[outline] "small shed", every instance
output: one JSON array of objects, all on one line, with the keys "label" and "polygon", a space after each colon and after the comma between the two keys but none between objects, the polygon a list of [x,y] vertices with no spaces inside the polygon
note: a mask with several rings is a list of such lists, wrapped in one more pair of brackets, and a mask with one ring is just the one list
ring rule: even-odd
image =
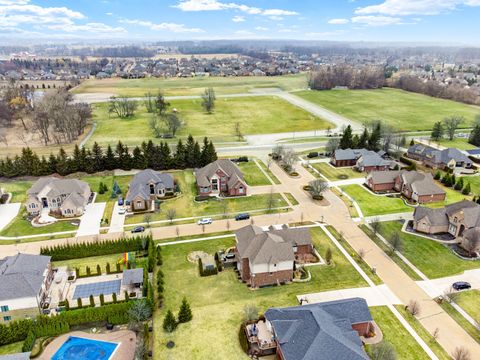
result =
[{"label": "small shed", "polygon": [[127,286],[132,286],[138,288],[143,284],[143,268],[137,268],[135,269],[124,269],[123,274],[122,285]]}]

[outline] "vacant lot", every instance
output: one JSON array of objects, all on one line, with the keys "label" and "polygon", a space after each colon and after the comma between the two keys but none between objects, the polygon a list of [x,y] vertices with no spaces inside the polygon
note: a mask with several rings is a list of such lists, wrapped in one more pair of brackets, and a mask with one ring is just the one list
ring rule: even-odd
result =
[{"label": "vacant lot", "polygon": [[480,111],[479,107],[458,103],[453,101],[434,98],[424,95],[407,92],[395,89],[384,88],[379,90],[342,90],[320,91],[303,91],[295,94],[307,100],[318,104],[344,116],[362,123],[374,120],[381,120],[400,130],[408,131],[417,130],[430,130],[435,122],[440,121],[445,117],[451,115],[462,115],[466,120],[462,127],[470,127],[474,118]]},{"label": "vacant lot", "polygon": [[268,77],[208,77],[186,78],[167,78],[123,79],[117,78],[98,80],[88,80],[83,83],[72,92],[77,93],[105,93],[114,94],[131,97],[142,97],[148,92],[156,93],[161,90],[166,96],[189,95],[201,95],[205,88],[213,87],[217,94],[224,94],[245,93],[254,88],[280,88],[287,91],[294,90],[305,89],[307,85],[307,74],[297,74],[299,75]]},{"label": "vacant lot", "polygon": [[[252,134],[281,133],[300,129],[304,130],[325,129],[331,124],[300,109],[281,99],[273,97],[246,97],[229,99],[219,98],[216,102],[215,111],[211,114],[204,112],[202,108],[200,99],[171,101],[171,108],[177,109],[179,117],[186,123],[176,136],[184,138],[190,134],[201,139],[206,136],[218,142],[225,141],[234,141],[238,140],[235,134],[235,124],[239,122],[241,131],[244,135]],[[97,129],[87,145],[92,145],[94,141],[104,145],[109,144],[116,144],[119,140],[130,145],[138,145],[149,139],[154,139],[154,135],[149,125],[150,115],[146,111],[142,103],[133,118],[121,119],[108,114],[108,104],[95,104],[94,119],[97,124]]]},{"label": "vacant lot", "polygon": [[361,172],[356,171],[352,168],[337,168],[333,166],[328,163],[314,163],[310,164],[321,173],[328,179],[331,181],[335,181],[344,179],[355,178],[361,178],[366,176],[366,174]]},{"label": "vacant lot", "polygon": [[[329,240],[320,228],[313,228],[311,231],[314,243],[320,254],[324,254],[327,248],[332,248],[334,266],[315,266],[308,268],[312,275],[312,281],[305,283],[293,283],[288,285],[252,290],[238,280],[235,272],[230,269],[209,277],[199,277],[198,266],[187,261],[187,255],[193,251],[204,251],[211,254],[219,250],[233,246],[235,242],[233,238],[207,241],[163,247],[163,256],[164,262],[161,268],[165,275],[165,306],[154,314],[155,352],[160,358],[170,358],[178,360],[189,359],[208,359],[215,353],[215,358],[235,360],[249,359],[241,350],[238,339],[238,333],[242,320],[244,307],[251,304],[257,307],[260,313],[271,307],[282,307],[299,305],[295,295],[334,289],[365,286],[366,284],[350,264]],[[183,296],[186,296],[192,308],[193,320],[186,324],[182,324],[171,334],[165,333],[162,328],[163,318],[168,308],[177,314]],[[175,348],[168,350],[165,344],[172,339],[175,343]]]},{"label": "vacant lot", "polygon": [[437,278],[449,276],[462,273],[463,271],[476,268],[480,268],[480,262],[476,261],[469,261],[463,260],[455,255],[449,248],[437,242],[413,235],[401,232],[402,223],[398,222],[382,222],[379,233],[388,240],[391,238],[394,233],[398,233],[401,237],[402,241],[402,246],[400,252],[412,263],[429,278]]}]

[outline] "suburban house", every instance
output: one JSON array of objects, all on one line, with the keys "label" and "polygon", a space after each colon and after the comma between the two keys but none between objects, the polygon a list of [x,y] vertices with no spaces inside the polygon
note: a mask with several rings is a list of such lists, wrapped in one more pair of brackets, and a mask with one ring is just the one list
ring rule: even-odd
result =
[{"label": "suburban house", "polygon": [[370,359],[364,349],[362,337],[369,337],[374,334],[375,328],[374,322],[365,299],[361,298],[352,298],[285,308],[270,308],[265,313],[265,319],[246,326],[247,338],[251,347],[256,350],[259,355],[267,355],[270,349],[275,350],[277,359],[286,360],[336,360],[340,359],[357,360],[366,360]]},{"label": "suburban house", "polygon": [[158,172],[150,169],[146,169],[136,174],[130,183],[127,195],[125,200],[130,206],[131,211],[143,211],[153,209],[152,204],[155,199],[160,199],[174,194],[175,190],[175,185],[173,176],[167,173]]},{"label": "suburban house", "polygon": [[40,255],[32,255],[20,253],[14,256],[10,256],[6,257],[0,261],[0,323],[27,317],[33,317],[39,314],[47,297],[48,290],[53,280],[54,276],[51,266],[51,257]]},{"label": "suburban house", "polygon": [[436,184],[431,174],[414,171],[399,170],[401,171],[372,171],[367,177],[366,182],[367,186],[375,192],[383,193],[390,192],[395,192],[400,193],[408,199],[421,203],[437,202],[444,201],[446,196],[446,192]]},{"label": "suburban house", "polygon": [[444,169],[448,168],[452,169],[456,167],[461,168],[472,168],[472,160],[458,149],[454,148],[449,148],[441,150],[421,144],[415,144],[410,146],[407,152],[408,157],[421,162],[426,166],[433,168],[437,168]]},{"label": "suburban house", "polygon": [[28,191],[26,204],[27,212],[32,215],[38,215],[45,210],[52,214],[68,217],[81,216],[91,197],[91,191],[89,186],[86,182],[75,179],[61,179],[53,177],[42,177],[37,180]]},{"label": "suburban house", "polygon": [[243,196],[247,195],[247,186],[242,173],[238,166],[228,159],[219,159],[209,164],[202,168],[195,170],[195,176],[199,195],[215,195],[238,196]]},{"label": "suburban house", "polygon": [[376,152],[364,149],[337,149],[334,153],[331,159],[332,166],[341,167],[355,167],[359,171],[363,172],[380,171],[384,171],[389,170],[394,163],[391,161],[385,159],[387,154],[384,151]]},{"label": "suburban house", "polygon": [[414,212],[413,229],[419,232],[430,234],[438,234],[447,233],[451,235],[459,241],[463,245],[472,237],[479,235],[480,229],[480,205],[472,201],[465,200],[445,206],[444,208],[434,209],[423,207],[417,207]]},{"label": "suburban house", "polygon": [[240,274],[242,280],[252,287],[259,287],[284,283],[292,281],[294,272],[294,265],[296,261],[301,262],[309,258],[313,252],[313,247],[310,233],[307,228],[296,228],[270,229],[266,231],[257,226],[249,225],[236,231],[236,250],[237,268]]}]

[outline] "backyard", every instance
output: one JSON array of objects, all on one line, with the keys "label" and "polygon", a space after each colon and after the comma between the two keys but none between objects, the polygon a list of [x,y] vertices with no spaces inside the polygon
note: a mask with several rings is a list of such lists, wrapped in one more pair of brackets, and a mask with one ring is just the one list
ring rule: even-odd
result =
[{"label": "backyard", "polygon": [[[165,304],[161,310],[156,312],[154,321],[155,341],[155,353],[162,357],[178,359],[208,358],[213,354],[220,359],[249,359],[241,350],[238,339],[238,330],[242,321],[243,309],[246,305],[255,305],[261,314],[270,307],[281,307],[299,305],[295,295],[313,292],[343,288],[366,286],[365,282],[349,263],[330,241],[320,228],[311,228],[314,243],[320,254],[325,254],[327,247],[332,249],[334,266],[314,266],[309,268],[313,279],[306,283],[294,283],[278,287],[271,287],[255,290],[251,290],[237,279],[236,273],[232,270],[226,270],[215,276],[199,277],[197,264],[187,262],[187,255],[193,251],[204,251],[210,254],[235,245],[234,238],[212,240],[204,242],[182,244],[163,247],[163,262],[162,269],[165,275]],[[180,326],[171,334],[165,333],[161,327],[164,315],[168,309],[176,312],[183,296],[187,297],[193,311],[193,321]],[[177,345],[172,349],[166,349],[166,343],[171,340]]]},{"label": "backyard", "polygon": [[332,181],[349,179],[354,178],[364,178],[367,174],[360,172],[356,171],[352,168],[337,168],[333,166],[328,163],[323,162],[321,163],[314,163],[310,165],[313,167],[325,176],[328,180]]},{"label": "backyard", "polygon": [[480,112],[480,108],[452,101],[435,98],[424,95],[388,88],[377,90],[341,90],[319,91],[303,91],[294,93],[305,99],[358,122],[362,123],[374,120],[381,120],[399,130],[407,131],[420,130],[430,130],[435,122],[440,121],[445,117],[451,115],[459,115],[464,116],[466,120],[461,127],[471,127],[474,117]]},{"label": "backyard", "polygon": [[[176,108],[179,116],[186,124],[177,134],[178,138],[186,138],[189,134],[200,139],[207,136],[215,142],[238,141],[234,128],[236,123],[240,123],[241,134],[262,134],[288,132],[298,129],[306,130],[325,129],[331,124],[279,98],[272,96],[260,96],[257,97],[218,98],[215,104],[215,110],[211,115],[203,111],[200,99],[176,100],[170,101],[171,109]],[[155,138],[153,132],[149,126],[149,121],[152,115],[146,112],[145,108],[142,103],[133,117],[122,119],[108,114],[108,105],[104,103],[95,105],[93,121],[97,123],[97,128],[86,145],[91,146],[95,141],[101,145],[116,144],[120,139],[128,145],[139,145],[144,141]],[[179,141],[175,139],[171,141]]]}]

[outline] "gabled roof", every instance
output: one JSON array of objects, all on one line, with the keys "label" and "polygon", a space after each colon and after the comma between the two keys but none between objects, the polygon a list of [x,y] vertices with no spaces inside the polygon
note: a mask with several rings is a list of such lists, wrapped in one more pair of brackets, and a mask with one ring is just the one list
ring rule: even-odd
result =
[{"label": "gabled roof", "polygon": [[448,226],[449,222],[446,213],[445,208],[434,209],[421,206],[418,206],[414,211],[414,220],[419,221],[426,218],[431,225],[436,226]]},{"label": "gabled roof", "polygon": [[433,176],[429,173],[423,173],[416,171],[403,171],[401,175],[402,177],[403,183],[409,187],[411,191],[416,193],[420,196],[425,195],[432,195],[445,194],[445,191],[438,186],[434,181]]},{"label": "gabled roof", "polygon": [[394,183],[397,176],[401,174],[403,172],[401,171],[373,171],[368,174],[368,179],[372,179],[373,183],[375,184],[379,184]]},{"label": "gabled roof", "polygon": [[123,272],[122,284],[124,285],[128,285],[139,284],[143,283],[143,273],[144,269],[142,268],[136,268],[134,269],[125,269]]},{"label": "gabled roof", "polygon": [[389,166],[393,162],[384,159],[379,155],[376,153],[371,153],[363,155],[358,159],[357,166],[363,167],[380,166]]},{"label": "gabled roof", "polygon": [[320,353],[323,360],[365,360],[369,359],[363,348],[361,340],[356,331],[351,328],[353,324],[369,322],[373,321],[365,299],[353,298],[336,301],[286,308],[274,308],[267,310],[264,317],[271,323],[283,354],[286,360],[318,360]]},{"label": "gabled roof", "polygon": [[368,149],[339,149],[335,150],[334,156],[336,160],[357,160],[360,156],[369,154],[371,155],[376,154],[375,152],[367,150]]},{"label": "gabled roof", "polygon": [[245,183],[244,179],[243,174],[236,164],[234,164],[231,160],[225,159],[219,159],[195,171],[196,181],[198,186],[209,186],[211,178],[213,177],[218,170],[220,170],[226,174],[230,179],[228,185],[231,186],[230,181],[232,181],[232,177],[234,178],[232,186],[238,181]]},{"label": "gabled roof", "polygon": [[61,179],[53,177],[42,177],[37,180],[27,192],[28,195],[34,196],[45,197],[45,196],[52,197],[58,196],[62,194],[67,194],[76,193],[80,195],[83,194],[90,193],[89,185],[85,182],[80,180],[74,179]]},{"label": "gabled roof", "polygon": [[463,153],[459,150],[455,148],[449,148],[442,150],[420,144],[414,144],[408,149],[408,153],[417,155],[430,160],[437,164],[441,163],[446,164],[453,159],[457,162],[472,163],[472,161]]},{"label": "gabled roof", "polygon": [[132,180],[129,185],[129,189],[126,197],[126,201],[131,201],[137,197],[140,197],[145,200],[150,200],[150,190],[149,185],[154,184],[156,188],[174,189],[174,180],[172,175],[168,173],[163,173],[155,171],[151,169],[146,169],[136,174]]}]

